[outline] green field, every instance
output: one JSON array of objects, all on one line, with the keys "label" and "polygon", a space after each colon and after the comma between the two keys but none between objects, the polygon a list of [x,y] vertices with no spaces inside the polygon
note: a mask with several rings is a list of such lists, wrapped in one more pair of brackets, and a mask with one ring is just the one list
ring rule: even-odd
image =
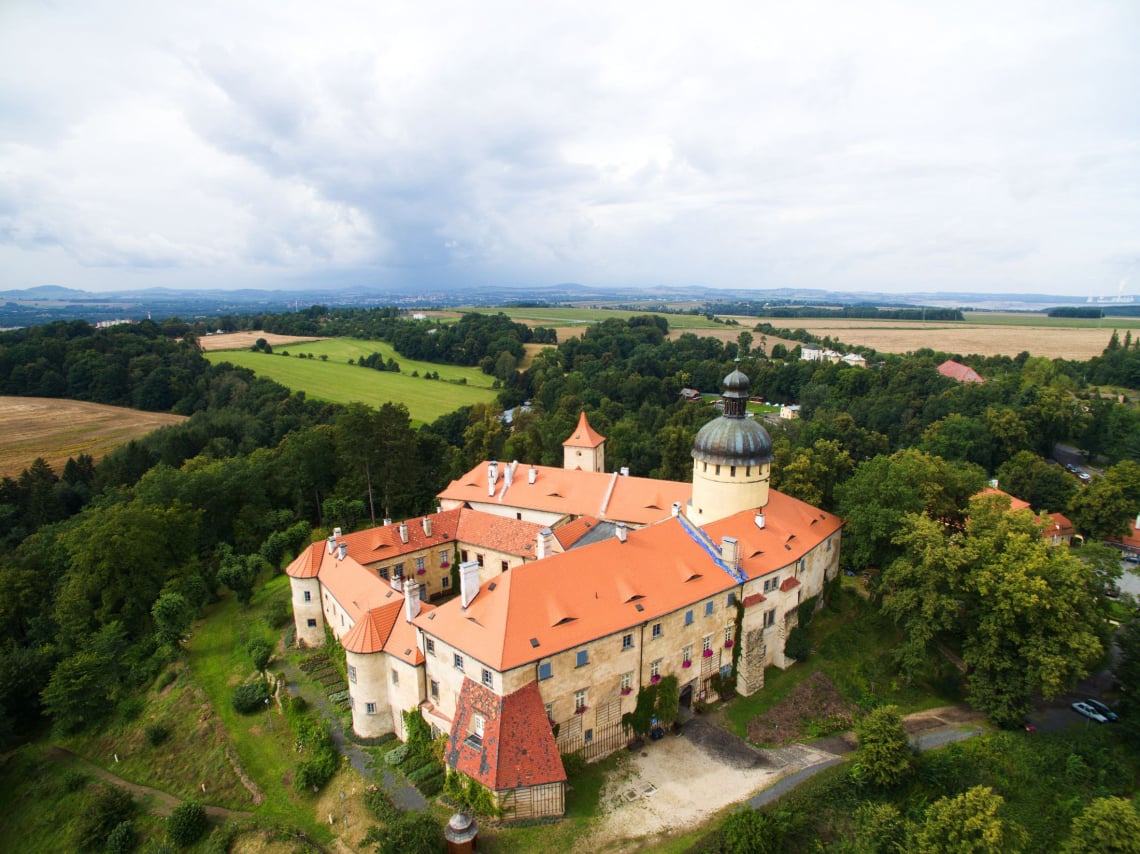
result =
[{"label": "green field", "polygon": [[610,319],[622,319],[649,314],[659,314],[667,319],[671,329],[713,329],[724,328],[724,324],[711,321],[703,315],[679,314],[665,314],[649,310],[639,311],[620,309],[538,307],[534,308],[506,307],[508,308],[463,308],[462,311],[489,314],[505,313],[514,320],[548,326],[564,326],[587,325]]},{"label": "green field", "polygon": [[1140,317],[1130,317],[1116,316],[1100,318],[1079,318],[1049,317],[1045,314],[1002,312],[964,312],[965,321],[971,324],[993,326],[1022,326],[1091,329],[1102,329],[1108,332],[1114,329],[1140,329]]},{"label": "green field", "polygon": [[[401,358],[390,346],[382,342],[353,339],[329,339],[279,347],[272,355],[247,350],[215,351],[204,354],[212,363],[231,362],[313,398],[338,403],[360,402],[377,407],[388,401],[405,403],[414,423],[428,423],[462,406],[491,402],[496,394],[491,387],[494,379],[476,368],[436,364]],[[380,352],[385,359],[391,358],[400,364],[400,373],[373,370],[348,364],[348,359],[358,359],[374,352]],[[422,376],[430,371],[439,373],[440,380],[427,380]],[[312,353],[313,359],[297,357]],[[460,380],[466,380],[466,385],[456,384]]]}]

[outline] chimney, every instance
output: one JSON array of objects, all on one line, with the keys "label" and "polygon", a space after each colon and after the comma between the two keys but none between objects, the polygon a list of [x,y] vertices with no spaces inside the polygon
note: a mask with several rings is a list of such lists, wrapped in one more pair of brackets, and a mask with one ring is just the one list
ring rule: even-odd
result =
[{"label": "chimney", "polygon": [[726,536],[722,539],[721,552],[721,556],[725,563],[732,567],[736,566],[738,559],[738,542],[734,537]]},{"label": "chimney", "polygon": [[681,507],[681,502],[673,502],[671,509],[671,516],[676,517],[680,515]]},{"label": "chimney", "polygon": [[758,512],[755,516],[755,523],[758,528],[762,530],[766,527],[766,518],[764,513]]},{"label": "chimney", "polygon": [[1135,529],[1140,530],[1140,514],[1138,514],[1136,518],[1135,523],[1134,525]]},{"label": "chimney", "polygon": [[999,482],[997,478],[993,478],[988,481],[988,486],[993,489],[998,489],[998,484]]},{"label": "chimney", "polygon": [[620,469],[620,475],[624,477],[629,477],[629,466],[622,466]]},{"label": "chimney", "polygon": [[460,577],[461,607],[465,610],[479,592],[479,566],[477,561],[468,561],[460,564],[459,571]]},{"label": "chimney", "polygon": [[339,539],[342,535],[342,529],[339,527],[335,527],[333,530],[333,537]]},{"label": "chimney", "polygon": [[424,532],[425,536],[430,537],[432,534],[432,524],[431,520],[429,516],[425,516],[422,520],[422,525]]},{"label": "chimney", "polygon": [[505,467],[504,474],[504,488],[508,488],[512,485],[513,477],[513,466],[509,465]]},{"label": "chimney", "polygon": [[626,523],[620,521],[616,523],[616,535],[619,542],[624,544],[627,539],[627,528]]},{"label": "chimney", "polygon": [[537,542],[536,557],[540,560],[548,557],[553,554],[553,546],[554,536],[551,529],[548,527],[541,530],[538,535]]},{"label": "chimney", "polygon": [[411,622],[420,612],[419,584],[412,579],[408,579],[405,585],[404,592],[405,618],[407,622]]},{"label": "chimney", "polygon": [[538,472],[535,466],[531,465],[528,471],[528,483],[532,485],[536,482]]},{"label": "chimney", "polygon": [[406,522],[401,522],[398,528],[399,535],[400,539],[403,544],[408,544],[408,527]]},{"label": "chimney", "polygon": [[337,543],[338,553],[337,560],[344,560],[347,555],[347,543],[341,541]]},{"label": "chimney", "polygon": [[330,556],[335,552],[336,548],[336,541],[337,539],[336,535],[330,535],[327,539],[327,551]]},{"label": "chimney", "polygon": [[383,526],[390,526],[392,523],[392,519],[389,517],[384,516],[383,521]]}]

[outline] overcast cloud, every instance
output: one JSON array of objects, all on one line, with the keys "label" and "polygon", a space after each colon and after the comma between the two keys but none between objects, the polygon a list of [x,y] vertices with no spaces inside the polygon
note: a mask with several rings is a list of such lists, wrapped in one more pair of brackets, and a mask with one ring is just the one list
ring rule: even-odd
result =
[{"label": "overcast cloud", "polygon": [[0,4],[0,289],[52,284],[81,288],[288,286],[329,281],[382,285],[531,285],[791,287],[889,291],[961,290],[1113,295],[1140,291],[1140,4],[1133,2],[801,2],[696,3],[640,2],[509,3],[372,0],[358,3],[3,0]]}]

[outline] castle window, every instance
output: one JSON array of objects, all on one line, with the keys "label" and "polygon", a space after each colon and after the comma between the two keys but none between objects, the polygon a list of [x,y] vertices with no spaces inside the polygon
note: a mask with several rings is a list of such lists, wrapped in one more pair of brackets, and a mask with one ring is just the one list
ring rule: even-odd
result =
[{"label": "castle window", "polygon": [[714,611],[714,602],[711,600],[706,603],[705,608],[705,616],[711,616]]},{"label": "castle window", "polygon": [[501,571],[506,572],[510,569],[509,562],[506,560],[501,560]]},{"label": "castle window", "polygon": [[580,712],[585,710],[587,706],[587,693],[588,689],[583,688],[574,692],[575,712]]},{"label": "castle window", "polygon": [[651,634],[653,638],[658,638],[662,636],[662,623],[655,623],[652,628]]},{"label": "castle window", "polygon": [[775,621],[775,609],[773,608],[765,612],[763,618],[763,628],[768,628],[774,625]]},{"label": "castle window", "polygon": [[730,476],[735,478],[736,474],[736,466],[731,466],[730,469]]},{"label": "castle window", "polygon": [[691,663],[692,655],[692,645],[688,645],[683,648],[682,653],[682,659],[685,664]]},{"label": "castle window", "polygon": [[588,650],[584,649],[576,652],[576,667],[586,666],[589,662]]},{"label": "castle window", "polygon": [[712,645],[712,634],[704,636],[702,644],[702,651],[707,653],[707,652],[711,651]]},{"label": "castle window", "polygon": [[553,704],[547,701],[544,705],[545,712],[548,720],[552,722],[554,721],[554,717]]},{"label": "castle window", "polygon": [[385,580],[388,580],[390,576],[389,569],[386,567],[378,569],[379,577]]},{"label": "castle window", "polygon": [[730,625],[725,626],[724,633],[724,640],[726,644],[732,643],[734,639],[734,626],[730,624]]},{"label": "castle window", "polygon": [[415,562],[417,573],[425,570],[425,557],[415,557]]},{"label": "castle window", "polygon": [[311,591],[306,590],[303,594],[303,598],[305,602],[311,602]]},{"label": "castle window", "polygon": [[651,678],[659,678],[660,672],[661,659],[657,659],[650,663],[650,674]]},{"label": "castle window", "polygon": [[541,662],[538,667],[538,680],[544,680],[552,677],[552,663],[548,661],[549,662]]},{"label": "castle window", "polygon": [[629,633],[622,636],[622,651],[634,648],[633,647],[633,634]]},{"label": "castle window", "polygon": [[720,475],[720,471],[721,467],[720,464],[716,464],[715,469],[715,475]]},{"label": "castle window", "polygon": [[450,564],[449,553],[446,549],[439,552],[439,563],[442,568],[448,568]]},{"label": "castle window", "polygon": [[632,682],[633,672],[627,672],[622,674],[620,684],[620,688],[622,692],[628,692],[632,690]]},{"label": "castle window", "polygon": [[317,623],[316,618],[309,618],[307,621],[307,626],[311,628],[316,627]]},{"label": "castle window", "polygon": [[468,551],[465,549],[460,551],[461,562],[466,563],[469,559]]},{"label": "castle window", "polygon": [[584,743],[588,744],[592,743],[593,737],[593,729],[586,729],[584,735]]},{"label": "castle window", "polygon": [[425,651],[431,655],[435,655],[435,646],[433,638],[427,637],[429,638],[425,638]]},{"label": "castle window", "polygon": [[484,567],[484,558],[483,554],[477,553],[476,556],[476,561],[479,567]]},{"label": "castle window", "polygon": [[347,669],[348,671],[349,680],[354,683],[357,681],[357,674],[355,666],[349,665]]},{"label": "castle window", "polygon": [[439,696],[439,682],[435,680],[430,680],[430,695],[434,700],[438,700]]},{"label": "castle window", "polygon": [[370,715],[376,714],[377,707],[375,702],[366,703],[366,713]]},{"label": "castle window", "polygon": [[466,741],[474,747],[481,747],[484,733],[485,722],[483,716],[474,713],[471,720],[471,726]]},{"label": "castle window", "polygon": [[449,589],[451,581],[450,576],[446,575],[441,577],[441,589]]},{"label": "castle window", "polygon": [[455,653],[453,659],[453,663],[455,668],[463,672],[464,666],[464,660],[462,655]]},{"label": "castle window", "polygon": [[395,686],[399,684],[399,679],[398,672],[394,667],[391,671],[392,682]]},{"label": "castle window", "polygon": [[488,669],[484,668],[482,671],[482,684],[487,687],[492,687],[492,672]]},{"label": "castle window", "polygon": [[730,592],[727,597],[726,608],[733,608],[736,604],[736,599],[735,592]]},{"label": "castle window", "polygon": [[694,612],[691,608],[685,612],[685,620],[684,624],[687,626],[692,624],[694,620]]}]

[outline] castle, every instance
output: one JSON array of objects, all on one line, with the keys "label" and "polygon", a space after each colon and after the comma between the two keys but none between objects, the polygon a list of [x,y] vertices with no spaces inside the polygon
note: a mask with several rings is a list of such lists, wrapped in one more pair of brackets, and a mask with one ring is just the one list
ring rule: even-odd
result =
[{"label": "castle", "polygon": [[[724,412],[701,429],[694,442],[692,484],[605,473],[604,441],[583,415],[564,447],[563,469],[485,461],[441,491],[434,514],[315,543],[288,566],[298,642],[320,647],[327,626],[345,650],[354,730],[363,737],[403,731],[402,711],[418,708],[435,735],[447,734],[446,762],[491,789],[508,818],[563,815],[566,777],[560,756],[574,751],[594,759],[626,744],[621,717],[634,709],[639,689],[672,674],[680,685],[682,706],[707,700],[735,674],[735,689],[746,696],[762,688],[766,666],[786,667],[784,640],[797,621],[797,607],[838,573],[841,522],[837,517],[769,488],[772,442],[763,427],[746,415],[749,379],[737,369],[724,378]],[[457,568],[459,595],[434,607],[428,600],[452,594]]]}]

